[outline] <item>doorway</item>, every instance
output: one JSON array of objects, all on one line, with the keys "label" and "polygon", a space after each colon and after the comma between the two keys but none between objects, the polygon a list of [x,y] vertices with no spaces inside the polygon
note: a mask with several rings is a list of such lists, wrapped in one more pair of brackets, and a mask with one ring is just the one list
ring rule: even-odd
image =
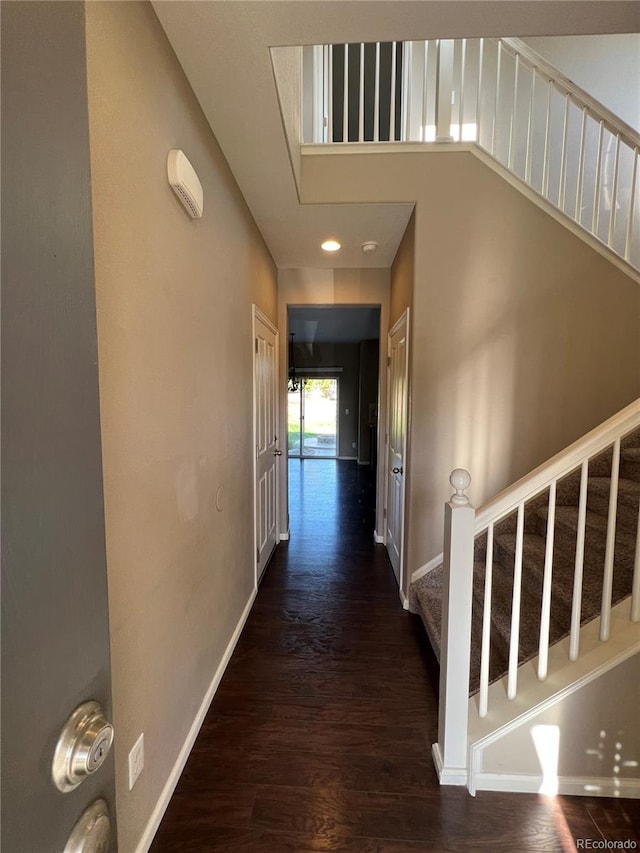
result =
[{"label": "doorway", "polygon": [[288,456],[293,457],[337,458],[338,445],[338,408],[339,386],[337,378],[304,376],[299,378],[297,389],[288,391]]}]

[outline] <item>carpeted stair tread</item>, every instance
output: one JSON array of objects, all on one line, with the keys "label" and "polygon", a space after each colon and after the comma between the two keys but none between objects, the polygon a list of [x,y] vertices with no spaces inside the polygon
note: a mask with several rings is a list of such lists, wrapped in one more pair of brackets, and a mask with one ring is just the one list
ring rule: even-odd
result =
[{"label": "carpeted stair tread", "polygon": [[[638,521],[638,506],[640,502],[640,482],[630,479],[620,477],[618,486],[617,503],[617,525],[632,533],[635,533]],[[611,479],[604,477],[590,477],[587,495],[587,505],[589,509],[603,516],[608,518]]]},{"label": "carpeted stair tread", "polygon": [[[538,626],[542,608],[542,601],[546,547],[544,539],[537,535],[524,533],[523,542],[522,586],[521,601],[526,603],[527,616],[535,616],[535,622]],[[555,581],[555,589],[552,589],[550,617],[551,623],[551,634],[560,638],[570,625],[573,578],[573,564],[569,573],[564,561],[559,558],[555,552],[552,567],[552,576]],[[509,594],[512,598],[512,572],[515,561],[516,543],[515,535],[507,534],[496,538],[498,560],[501,565],[510,567],[509,584]],[[521,641],[527,649],[531,649],[531,639],[523,635],[527,633],[527,620],[521,612]],[[537,644],[537,626],[535,632],[535,640]],[[570,587],[567,592],[566,585]]]},{"label": "carpeted stair tread", "polygon": [[[558,481],[556,498],[549,642],[553,645],[569,634],[574,581],[580,481],[580,467]],[[585,543],[580,621],[583,625],[600,615],[607,533],[612,451],[610,447],[590,461],[585,526]],[[547,489],[525,505],[519,647],[519,665],[538,654],[546,542],[549,493]],[[612,601],[613,606],[631,594],[640,500],[640,429],[622,438],[621,447],[614,554]],[[516,544],[516,512],[495,523],[492,586],[490,682],[507,673]],[[476,692],[479,685],[480,657],[484,595],[486,542],[486,532],[476,537],[474,555],[470,692]],[[442,565],[412,584],[411,592],[417,602],[432,645],[439,660],[442,598]]]},{"label": "carpeted stair tread", "polygon": [[[440,662],[441,634],[442,566],[438,566],[413,584],[413,591],[419,604],[420,614],[436,657]],[[482,638],[482,622],[485,561],[475,561],[474,566],[474,575],[471,634],[470,683],[470,695],[479,690],[480,674],[480,657]],[[494,622],[491,628],[489,677],[492,682],[502,677],[508,663],[508,649]]]}]

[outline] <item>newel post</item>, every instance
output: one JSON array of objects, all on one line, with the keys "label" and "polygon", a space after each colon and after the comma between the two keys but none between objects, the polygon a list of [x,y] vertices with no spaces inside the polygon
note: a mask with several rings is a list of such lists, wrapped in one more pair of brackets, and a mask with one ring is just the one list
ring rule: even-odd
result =
[{"label": "newel post", "polygon": [[472,480],[465,469],[455,469],[449,477],[455,492],[445,506],[442,619],[441,636],[438,742],[431,747],[441,785],[467,785],[467,744],[473,568],[475,512],[464,492]]}]

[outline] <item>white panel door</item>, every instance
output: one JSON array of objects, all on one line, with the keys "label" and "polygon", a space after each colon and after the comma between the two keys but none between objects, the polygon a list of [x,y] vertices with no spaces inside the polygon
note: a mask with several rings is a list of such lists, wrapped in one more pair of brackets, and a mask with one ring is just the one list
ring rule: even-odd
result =
[{"label": "white panel door", "polygon": [[409,309],[407,309],[390,332],[388,340],[389,361],[388,366],[388,412],[387,470],[386,545],[397,582],[402,586],[403,541],[405,506],[405,473],[408,407],[408,323]]},{"label": "white panel door", "polygon": [[276,519],[277,515],[278,471],[277,461],[282,452],[278,448],[277,428],[277,331],[263,314],[254,306],[254,427],[255,449],[255,507],[256,581],[259,581],[278,541]]}]

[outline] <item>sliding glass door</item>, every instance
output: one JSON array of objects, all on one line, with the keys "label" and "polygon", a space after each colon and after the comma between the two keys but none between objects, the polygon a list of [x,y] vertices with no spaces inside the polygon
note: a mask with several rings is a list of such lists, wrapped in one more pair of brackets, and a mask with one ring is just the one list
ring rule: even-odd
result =
[{"label": "sliding glass door", "polygon": [[296,392],[288,391],[288,456],[299,457],[317,457],[336,458],[338,448],[337,410],[338,402],[338,380],[334,378],[319,378],[299,377],[299,387]]}]

